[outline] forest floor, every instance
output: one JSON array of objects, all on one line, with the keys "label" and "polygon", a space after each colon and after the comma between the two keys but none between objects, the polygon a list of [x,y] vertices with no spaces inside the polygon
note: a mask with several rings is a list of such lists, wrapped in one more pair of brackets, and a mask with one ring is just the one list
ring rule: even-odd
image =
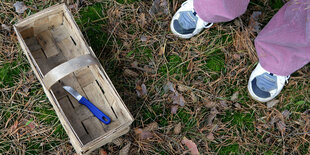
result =
[{"label": "forest floor", "polygon": [[[161,5],[156,5],[153,1],[141,0],[105,0],[99,1],[81,0],[77,2],[68,0],[67,3],[86,40],[93,49],[135,120],[132,125],[129,133],[97,150],[92,154],[118,154],[130,145],[129,154],[188,154],[197,147],[200,154],[283,154],[287,153],[310,154],[310,64],[307,65],[292,75],[287,85],[276,99],[268,103],[259,103],[250,98],[247,91],[248,79],[258,60],[253,42],[259,30],[263,28],[277,11],[285,4],[282,0],[255,0],[251,1],[245,14],[230,22],[217,24],[211,28],[190,39],[179,39],[171,33],[169,26],[172,17],[184,0],[161,0]],[[18,20],[65,0],[31,0],[23,2],[28,8],[22,13],[17,13],[13,5],[16,1],[5,0],[0,2],[0,118],[0,154],[73,154],[74,150],[52,107],[42,89],[19,45],[14,31],[12,27]],[[252,18],[257,12],[261,13],[258,19]]]}]

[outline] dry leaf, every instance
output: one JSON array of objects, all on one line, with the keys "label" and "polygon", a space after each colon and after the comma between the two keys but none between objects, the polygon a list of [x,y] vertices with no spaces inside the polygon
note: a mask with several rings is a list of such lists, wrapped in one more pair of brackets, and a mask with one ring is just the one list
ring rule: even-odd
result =
[{"label": "dry leaf", "polygon": [[173,98],[172,96],[173,102],[173,104],[176,104],[181,106],[185,106],[185,100],[183,96],[177,92],[175,92]]},{"label": "dry leaf", "polygon": [[249,25],[249,26],[253,32],[260,32],[261,30],[261,26],[262,24],[258,22],[260,15],[261,17],[262,12],[258,11],[254,11],[251,16],[250,18]]},{"label": "dry leaf", "polygon": [[182,85],[178,85],[178,90],[182,92],[188,91],[188,87],[187,89],[186,87]]},{"label": "dry leaf", "polygon": [[228,107],[228,106],[225,100],[221,100],[220,103],[220,105],[223,109],[227,109]]},{"label": "dry leaf", "polygon": [[134,129],[135,134],[137,135],[139,139],[146,139],[154,137],[153,136],[153,135],[150,131],[146,131],[140,128],[135,128],[137,129]]},{"label": "dry leaf", "polygon": [[139,82],[137,82],[136,85],[136,90],[138,97],[142,97],[146,95],[147,93],[146,85],[144,84],[139,85]]},{"label": "dry leaf", "polygon": [[235,92],[231,97],[231,101],[234,101],[238,99],[239,91]]},{"label": "dry leaf", "polygon": [[15,7],[16,12],[21,14],[25,12],[24,11],[28,9],[28,7],[23,3],[25,2],[18,1],[12,5]]},{"label": "dry leaf", "polygon": [[286,125],[283,121],[279,121],[278,123],[277,121],[277,127],[281,133],[283,135],[284,135],[286,127]]},{"label": "dry leaf", "polygon": [[161,55],[159,56],[164,55],[165,51],[165,46],[164,46],[160,48],[158,55]]},{"label": "dry leaf", "polygon": [[100,148],[99,153],[101,155],[108,155],[108,154],[104,149]]},{"label": "dry leaf", "polygon": [[128,155],[130,150],[131,142],[130,142],[120,150],[119,155]]},{"label": "dry leaf", "polygon": [[207,135],[207,139],[213,141],[215,139],[213,134],[211,132]]},{"label": "dry leaf", "polygon": [[287,110],[285,110],[282,112],[282,116],[286,119],[288,119],[291,113]]},{"label": "dry leaf", "polygon": [[149,124],[142,130],[149,131],[153,131],[158,129],[158,123],[156,122],[154,122]]},{"label": "dry leaf", "polygon": [[213,107],[211,110],[210,114],[207,119],[208,125],[211,125],[214,119],[218,113],[217,109],[215,108],[217,107]]},{"label": "dry leaf", "polygon": [[3,24],[1,25],[2,29],[3,29],[9,32],[11,31],[11,28],[5,24]]},{"label": "dry leaf", "polygon": [[124,140],[121,138],[117,138],[115,139],[111,142],[117,146],[121,146],[122,145]]},{"label": "dry leaf", "polygon": [[129,69],[125,69],[124,72],[125,77],[126,76],[137,77],[139,76],[139,74]]},{"label": "dry leaf", "polygon": [[169,13],[169,8],[168,4],[166,0],[153,0],[153,2],[152,6],[149,11],[149,14],[153,16],[156,14],[161,13],[168,15]]},{"label": "dry leaf", "polygon": [[174,130],[174,134],[178,135],[179,134],[181,133],[181,122],[180,122],[175,126]]},{"label": "dry leaf", "polygon": [[178,109],[178,106],[177,105],[173,105],[171,108],[171,112],[172,114],[176,114]]},{"label": "dry leaf", "polygon": [[146,25],[146,20],[145,15],[146,14],[142,13],[140,14],[140,18],[139,18],[141,22],[140,23],[142,24],[140,24],[142,28]]},{"label": "dry leaf", "polygon": [[216,106],[216,103],[215,102],[207,101],[208,102],[204,102],[204,105],[208,108],[212,108]]},{"label": "dry leaf", "polygon": [[140,40],[144,42],[147,41],[147,37],[145,35],[141,35]]},{"label": "dry leaf", "polygon": [[274,106],[279,103],[279,100],[273,100],[268,102],[267,103],[267,108],[270,108]]},{"label": "dry leaf", "polygon": [[192,91],[191,93],[191,98],[193,101],[193,103],[196,103],[198,100],[196,96]]},{"label": "dry leaf", "polygon": [[167,90],[173,91],[171,92],[176,92],[174,88],[174,85],[169,81],[168,81],[164,88],[164,91],[167,92],[169,91]]},{"label": "dry leaf", "polygon": [[239,109],[241,109],[241,105],[239,103],[235,103],[234,106]]},{"label": "dry leaf", "polygon": [[197,146],[193,141],[189,140],[185,137],[184,137],[182,141],[182,143],[186,145],[190,151],[191,153],[191,155],[199,155],[199,150],[198,152]]}]

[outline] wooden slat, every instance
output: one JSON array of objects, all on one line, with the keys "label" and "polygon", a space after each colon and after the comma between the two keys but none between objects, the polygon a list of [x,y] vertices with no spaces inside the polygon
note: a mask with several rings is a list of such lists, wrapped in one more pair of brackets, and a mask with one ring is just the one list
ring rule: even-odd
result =
[{"label": "wooden slat", "polygon": [[59,12],[61,13],[55,14],[48,16],[49,20],[49,24],[51,24],[48,26],[52,27],[56,27],[62,24],[63,22],[63,17],[64,19],[63,14],[63,12]]},{"label": "wooden slat", "polygon": [[24,30],[19,33],[22,35],[22,36],[25,41],[28,37],[29,38],[34,37],[34,31],[33,27],[31,27],[29,28]]},{"label": "wooden slat", "polygon": [[62,40],[63,41],[57,42],[57,45],[62,52],[64,56],[68,59],[71,59],[78,56],[82,55],[79,51],[79,49],[75,47],[75,46],[72,41],[70,37],[67,38]]},{"label": "wooden slat", "polygon": [[86,86],[95,81],[95,79],[90,69],[87,67],[88,68],[84,68],[79,70],[75,72],[75,76],[76,76],[78,82],[82,88]]},{"label": "wooden slat", "polygon": [[105,131],[100,121],[95,117],[90,117],[89,119],[85,120],[82,122],[84,125],[89,134],[92,138],[93,139],[94,139],[104,134],[105,132]]},{"label": "wooden slat", "polygon": [[93,103],[94,105],[108,116],[110,117],[112,121],[119,121],[116,118],[116,117],[110,106],[105,99],[103,94],[102,93],[100,88],[97,83],[98,82],[92,82],[92,83],[83,88],[86,95],[89,101]]},{"label": "wooden slat", "polygon": [[59,103],[63,110],[71,125],[74,129],[76,134],[80,137],[83,137],[83,139],[80,139],[84,144],[92,140],[91,138],[86,131],[81,122],[82,121],[77,120],[76,117],[77,116],[71,105],[71,104],[68,98],[66,97],[65,97],[60,100],[59,99]]},{"label": "wooden slat", "polygon": [[55,43],[51,34],[49,30],[45,30],[47,31],[44,31],[37,35],[37,39],[39,43],[44,51],[44,52],[47,57],[48,58],[56,55],[60,52],[59,51],[55,45]]},{"label": "wooden slat", "polygon": [[38,19],[35,21],[34,22],[33,29],[34,27],[34,34],[35,36],[39,34],[44,31],[47,31],[50,24],[49,19],[50,18],[45,17],[41,17],[43,18]]},{"label": "wooden slat", "polygon": [[25,42],[31,52],[33,51],[37,51],[37,50],[41,49],[41,47],[36,38],[34,37],[30,37],[32,38],[25,39]]},{"label": "wooden slat", "polygon": [[[72,73],[68,75],[67,76],[60,80],[63,85],[69,86],[73,88],[83,96],[85,96],[85,94],[77,80],[74,74]],[[76,99],[75,99],[71,96],[69,96],[70,100],[71,100],[74,107],[75,108],[80,106],[80,103],[77,102]]]},{"label": "wooden slat", "polygon": [[59,42],[69,37],[70,36],[68,32],[68,31],[64,25],[60,25],[52,29],[51,30],[52,36],[53,36],[55,41],[58,42]]}]

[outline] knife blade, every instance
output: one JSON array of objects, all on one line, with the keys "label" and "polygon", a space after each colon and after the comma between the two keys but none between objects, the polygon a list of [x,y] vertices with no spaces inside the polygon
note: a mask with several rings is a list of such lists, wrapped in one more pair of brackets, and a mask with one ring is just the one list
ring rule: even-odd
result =
[{"label": "knife blade", "polygon": [[76,90],[69,86],[63,86],[64,89],[76,99],[77,99],[78,102],[86,106],[95,116],[96,117],[105,124],[109,124],[111,121],[111,119],[100,110],[88,100],[77,92]]}]

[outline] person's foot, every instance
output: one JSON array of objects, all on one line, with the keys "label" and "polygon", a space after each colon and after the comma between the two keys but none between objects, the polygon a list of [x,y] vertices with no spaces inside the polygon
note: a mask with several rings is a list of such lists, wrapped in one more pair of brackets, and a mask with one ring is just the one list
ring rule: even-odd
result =
[{"label": "person's foot", "polygon": [[174,34],[181,38],[186,38],[184,39],[190,38],[195,35],[199,33],[205,28],[209,28],[214,24],[212,23],[204,22],[197,14],[194,10],[193,1],[194,0],[187,0],[187,1],[182,4],[182,5],[175,14],[172,19],[170,24],[171,30]]},{"label": "person's foot", "polygon": [[248,90],[250,95],[253,99],[258,101],[261,102],[267,102],[275,98],[281,91],[284,86],[287,82],[289,78],[289,76],[282,76],[276,75],[267,71],[261,67],[261,66],[258,62],[258,64],[252,73],[249,80],[248,85]]}]

